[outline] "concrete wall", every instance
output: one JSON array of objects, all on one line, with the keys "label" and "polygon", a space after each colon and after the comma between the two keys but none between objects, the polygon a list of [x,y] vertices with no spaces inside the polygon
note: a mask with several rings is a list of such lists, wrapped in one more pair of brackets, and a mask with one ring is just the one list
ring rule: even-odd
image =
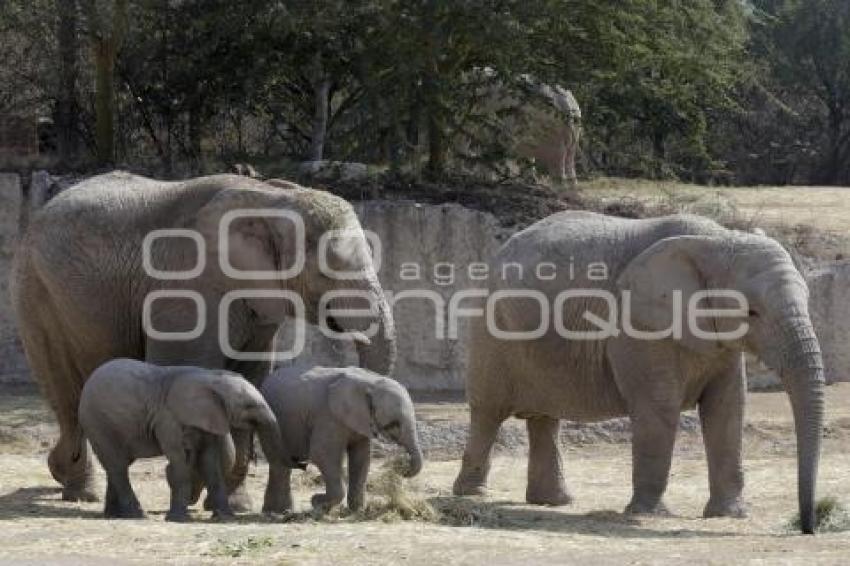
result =
[{"label": "concrete wall", "polygon": [[850,261],[842,261],[823,266],[810,272],[808,278],[811,295],[810,304],[811,314],[824,356],[827,382],[850,381]]},{"label": "concrete wall", "polygon": [[25,380],[28,373],[27,366],[16,330],[10,297],[9,282],[16,243],[19,233],[23,195],[19,175],[0,173],[0,383],[21,381]]},{"label": "concrete wall", "polygon": [[[379,274],[384,289],[397,294],[412,290],[429,293],[448,304],[454,293],[485,284],[470,278],[469,265],[487,261],[510,233],[492,215],[468,209],[458,205],[425,205],[409,202],[391,202],[374,201],[356,204],[356,209],[364,229],[374,231],[382,243],[382,261]],[[466,363],[466,334],[468,323],[460,321],[457,340],[436,339],[437,313],[432,298],[399,298],[394,311],[398,341],[399,357],[395,375],[402,382],[414,389],[463,389]],[[332,347],[337,341],[331,342],[313,329],[305,355],[311,362],[326,365],[357,364],[356,355],[351,347]],[[285,327],[279,342],[280,351],[292,344],[291,331]],[[474,266],[471,277],[478,277]]]},{"label": "concrete wall", "polygon": [[[384,288],[396,293],[410,289],[425,289],[437,292],[447,302],[453,293],[477,286],[468,276],[468,267],[471,263],[486,261],[512,232],[500,226],[494,216],[455,205],[432,206],[409,203],[367,202],[356,207],[364,228],[376,232],[384,243],[383,264],[379,275]],[[396,371],[397,378],[414,389],[463,389],[466,363],[466,324],[461,324],[458,340],[436,340],[434,329],[434,310],[426,300],[408,301],[399,301],[395,311],[397,332],[399,339],[399,360]],[[811,312],[824,354],[828,382],[850,381],[850,261],[819,268],[808,274],[811,290]],[[347,365],[358,363],[353,348],[334,346],[335,342],[326,339],[315,330],[311,329],[306,352],[297,363],[329,365]],[[750,389],[769,389],[781,386],[778,376],[753,356],[747,356]],[[422,279],[410,281],[401,277],[404,263],[421,266]],[[440,285],[447,270],[441,263],[451,263],[455,268],[456,276],[453,285]],[[283,330],[279,349],[292,344],[290,333]]]},{"label": "concrete wall", "polygon": [[[411,290],[430,292],[447,303],[454,293],[485,284],[470,278],[469,265],[485,262],[511,233],[489,214],[454,205],[426,205],[409,202],[370,201],[357,204],[356,209],[364,227],[376,233],[383,245],[380,278],[385,289],[396,294]],[[413,389],[463,389],[466,362],[466,325],[462,319],[457,340],[437,339],[435,309],[429,298],[399,299],[395,309],[399,354],[396,376]],[[16,175],[0,174],[0,382],[26,380],[27,369],[15,328],[8,286],[14,247],[21,221],[28,217],[27,208],[40,206],[53,185],[37,174],[33,179],[29,203],[24,203],[20,180]],[[850,381],[850,267],[849,261],[829,265],[810,272],[811,311],[824,353],[829,381]],[[327,340],[314,329],[309,329],[307,350],[298,361],[302,364],[345,365],[358,363],[353,348]],[[750,359],[751,387],[758,388],[777,386],[778,381],[773,373]],[[280,333],[278,350],[286,350],[292,339],[292,328],[289,324]]]}]

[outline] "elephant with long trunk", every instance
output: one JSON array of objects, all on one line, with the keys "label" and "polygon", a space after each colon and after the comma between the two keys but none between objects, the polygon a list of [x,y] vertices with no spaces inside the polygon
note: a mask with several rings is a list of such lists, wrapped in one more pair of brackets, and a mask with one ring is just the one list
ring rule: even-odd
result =
[{"label": "elephant with long trunk", "polygon": [[[238,372],[257,385],[269,372],[277,329],[285,319],[318,323],[357,342],[361,365],[378,373],[389,374],[394,364],[395,342],[391,312],[376,275],[369,246],[351,205],[334,195],[285,183],[277,186],[244,177],[220,175],[179,182],[162,182],[118,172],[88,179],[53,200],[33,217],[19,245],[13,294],[22,340],[32,372],[58,419],[61,435],[48,460],[53,477],[63,485],[64,499],[93,499],[90,458],[76,415],[82,383],[94,369],[111,358],[126,357],[164,365],[190,365]],[[241,485],[251,456],[251,437],[235,429],[236,462],[228,480],[234,505],[240,506]]]},{"label": "elephant with long trunk", "polygon": [[488,314],[473,331],[467,389],[472,421],[461,470],[454,487],[455,494],[480,494],[485,488],[491,450],[501,423],[511,415],[527,419],[529,450],[527,501],[540,504],[565,504],[571,500],[564,481],[558,439],[558,420],[594,421],[621,416],[630,416],[633,433],[633,494],[627,512],[661,513],[680,411],[698,406],[707,456],[710,494],[704,516],[744,516],[742,450],[745,381],[741,352],[753,352],[781,375],[791,401],[797,435],[799,503],[803,533],[813,533],[815,490],[823,417],[824,364],[808,311],[808,286],[787,252],[773,239],[725,229],[710,220],[691,216],[630,220],[582,212],[564,212],[540,221],[510,238],[492,261]]}]

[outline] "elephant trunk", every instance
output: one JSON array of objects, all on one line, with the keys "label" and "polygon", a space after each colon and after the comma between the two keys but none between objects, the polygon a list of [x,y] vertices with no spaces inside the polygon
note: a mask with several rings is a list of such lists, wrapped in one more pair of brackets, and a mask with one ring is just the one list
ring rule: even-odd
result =
[{"label": "elephant trunk", "polygon": [[270,409],[264,407],[255,420],[255,430],[264,454],[269,465],[280,465],[288,467],[292,467],[290,460],[281,435],[278,423],[273,413]]},{"label": "elephant trunk", "polygon": [[400,443],[407,451],[409,459],[407,467],[404,472],[404,477],[414,477],[421,471],[423,464],[423,455],[418,440],[418,436],[416,432],[415,423],[410,424],[412,425],[406,427],[400,439]]},{"label": "elephant trunk", "polygon": [[377,332],[370,339],[370,344],[357,342],[357,349],[361,367],[382,375],[388,376],[392,373],[396,357],[396,340],[392,310],[375,276],[371,286],[371,292],[377,313],[376,319],[378,324]]},{"label": "elephant trunk", "polygon": [[796,431],[798,470],[798,495],[801,529],[804,534],[814,534],[816,524],[815,509],[816,485],[824,412],[824,366],[819,344],[808,316],[800,316],[782,325],[784,339],[779,341],[779,361],[780,374],[791,401]]}]

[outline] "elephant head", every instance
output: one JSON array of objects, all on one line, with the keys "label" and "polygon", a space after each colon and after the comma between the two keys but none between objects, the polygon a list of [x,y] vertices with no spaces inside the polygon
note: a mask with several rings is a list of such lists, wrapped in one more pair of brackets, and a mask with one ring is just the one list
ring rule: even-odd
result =
[{"label": "elephant head", "polygon": [[224,437],[230,433],[231,429],[256,430],[267,460],[291,467],[291,463],[283,461],[285,453],[277,421],[272,411],[258,390],[238,374],[224,371],[186,373],[177,375],[169,389],[165,402],[167,407],[183,425],[197,428],[209,433]]},{"label": "elephant head", "polygon": [[[378,278],[368,242],[351,205],[342,199],[328,193],[291,185],[271,185],[242,177],[232,177],[226,190],[219,191],[193,215],[186,227],[200,233],[206,243],[207,271],[212,274],[204,289],[210,304],[219,305],[222,297],[234,296],[228,316],[228,337],[235,349],[239,340],[246,341],[237,328],[240,320],[275,327],[294,316],[356,340],[361,366],[384,375],[392,372],[396,348],[392,313]],[[172,239],[168,253],[173,257],[182,255]],[[192,265],[196,259],[188,256],[182,263]],[[239,304],[245,308],[241,314],[235,312]],[[163,308],[169,308],[168,301],[161,301]],[[299,306],[292,301],[296,295]]]},{"label": "elephant head", "polygon": [[404,387],[390,378],[362,379],[343,376],[329,387],[328,402],[332,415],[345,426],[361,435],[369,437],[382,436],[403,447],[407,452],[409,459],[404,475],[409,478],[417,475],[422,468],[423,456],[418,440],[413,403]]},{"label": "elephant head", "polygon": [[[629,263],[618,281],[620,288],[631,292],[630,317],[636,323],[653,330],[669,329],[674,319],[671,299],[676,291],[681,291],[686,312],[689,298],[701,290],[735,290],[746,299],[715,296],[706,299],[697,306],[704,309],[725,309],[726,317],[715,311],[700,319],[699,330],[717,333],[728,332],[746,322],[748,330],[743,336],[720,339],[698,335],[684,320],[681,342],[686,348],[708,355],[726,350],[744,350],[755,354],[779,373],[790,398],[796,429],[798,468],[798,494],[802,532],[813,533],[815,525],[815,493],[823,417],[824,366],[819,344],[809,315],[807,284],[788,254],[776,241],[765,237],[738,233],[722,237],[696,236],[679,236],[663,239],[650,247]],[[730,318],[731,308],[740,311]]]}]

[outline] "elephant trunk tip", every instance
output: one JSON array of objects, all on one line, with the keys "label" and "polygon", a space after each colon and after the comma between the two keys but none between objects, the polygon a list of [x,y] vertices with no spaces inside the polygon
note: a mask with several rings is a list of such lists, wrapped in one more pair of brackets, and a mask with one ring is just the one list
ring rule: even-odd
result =
[{"label": "elephant trunk tip", "polygon": [[403,472],[403,476],[407,478],[412,478],[419,474],[422,468],[423,464],[423,458],[421,452],[417,452],[409,454],[409,460]]}]

